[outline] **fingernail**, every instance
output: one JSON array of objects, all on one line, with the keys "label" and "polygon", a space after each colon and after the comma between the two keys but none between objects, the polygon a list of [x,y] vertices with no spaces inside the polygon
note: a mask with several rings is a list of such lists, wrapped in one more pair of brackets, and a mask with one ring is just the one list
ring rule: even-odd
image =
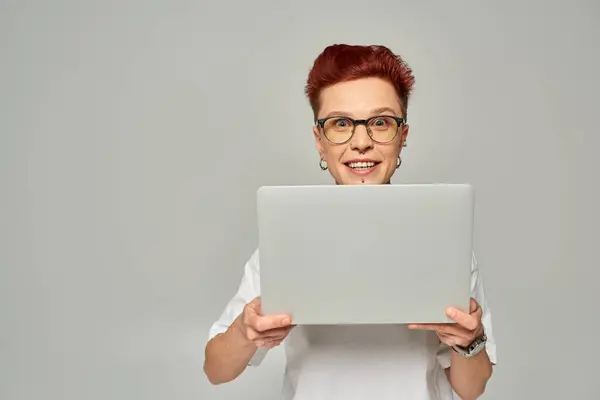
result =
[{"label": "fingernail", "polygon": [[288,318],[286,318],[282,320],[282,325],[287,325],[291,323],[291,320]]}]

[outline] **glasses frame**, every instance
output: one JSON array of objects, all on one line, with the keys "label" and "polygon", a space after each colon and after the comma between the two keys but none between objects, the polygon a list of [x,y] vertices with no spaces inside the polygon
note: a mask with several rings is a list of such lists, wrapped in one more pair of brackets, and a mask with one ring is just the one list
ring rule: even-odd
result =
[{"label": "glasses frame", "polygon": [[[394,140],[397,136],[399,130],[407,121],[403,118],[390,115],[376,115],[371,117],[367,119],[354,119],[347,116],[339,115],[335,115],[316,120],[317,125],[321,130],[325,138],[329,141],[334,144],[344,144],[351,140],[355,133],[356,127],[360,125],[364,125],[370,138],[375,142],[381,144],[385,144],[389,143]],[[353,123],[353,127],[352,132],[349,138],[342,142],[334,142],[325,134],[324,127],[325,122],[331,119],[341,119],[339,118],[347,119]],[[396,121],[398,126],[394,135],[390,140],[386,141],[379,141],[373,138],[371,130],[369,126],[370,121],[381,117],[390,118]]]}]

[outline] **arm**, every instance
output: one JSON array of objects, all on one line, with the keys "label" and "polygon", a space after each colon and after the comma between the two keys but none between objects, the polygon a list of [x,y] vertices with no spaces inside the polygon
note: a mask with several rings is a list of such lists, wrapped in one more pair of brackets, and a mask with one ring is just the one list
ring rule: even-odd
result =
[{"label": "arm", "polygon": [[265,316],[261,315],[261,298],[257,297],[245,306],[242,312],[232,323],[225,332],[216,335],[208,342],[205,351],[204,371],[211,383],[216,385],[231,381],[238,377],[246,368],[251,358],[259,347],[269,349],[279,345],[287,336],[293,327],[289,315],[273,315]]},{"label": "arm", "polygon": [[[493,371],[493,367],[496,363],[496,348],[493,330],[491,313],[485,292],[477,261],[473,254],[472,265],[472,275],[471,290],[473,298],[478,302],[481,308],[480,326],[484,329],[488,340],[485,349],[476,356],[472,358],[465,358],[450,348],[446,349],[449,354],[440,355],[448,379],[454,391],[463,399],[475,399],[483,394],[485,390],[487,382],[491,378]],[[480,335],[482,331],[478,331],[475,336]]]},{"label": "arm", "polygon": [[258,251],[255,251],[245,264],[242,279],[236,292],[223,311],[220,317],[211,327],[205,350],[204,372],[211,383],[216,384],[224,383],[233,380],[245,370],[248,362],[256,350],[256,346],[252,346],[246,338],[241,327],[241,319],[247,304],[260,295],[260,281],[258,259]]},{"label": "arm", "polygon": [[[478,266],[477,261],[473,255],[471,282],[472,299],[469,314],[455,309],[447,310],[448,316],[458,323],[455,324],[428,324],[412,327],[436,331],[443,344],[438,353],[438,361],[445,370],[446,375],[455,393],[459,395],[461,399],[466,400],[475,399],[482,395],[492,374],[493,365],[497,362],[495,341],[493,333],[492,318]],[[451,348],[454,344],[465,346],[485,332],[487,339],[486,348],[473,358],[465,358]]]},{"label": "arm", "polygon": [[452,349],[454,345],[465,347],[469,346],[474,340],[483,336],[484,328],[482,321],[483,311],[476,300],[472,298],[469,313],[451,307],[446,310],[447,315],[456,322],[449,324],[412,324],[408,326],[412,329],[434,330],[445,347],[444,352],[449,353],[444,355],[446,359],[442,365],[445,369],[446,375],[455,393],[459,395],[462,400],[474,400],[483,394],[487,382],[491,375],[492,364],[486,350],[482,349],[477,355],[470,357],[464,357]]},{"label": "arm", "polygon": [[217,335],[208,342],[205,351],[204,371],[211,383],[215,385],[231,381],[238,377],[246,368],[250,360],[258,348],[252,341],[248,340],[241,327],[240,315],[225,332]]},{"label": "arm", "polygon": [[486,385],[492,374],[492,364],[488,356],[487,351],[483,350],[477,355],[471,358],[466,358],[453,351],[451,357],[451,366],[445,370],[448,379],[454,391],[461,399],[466,400],[476,399],[484,393]]}]

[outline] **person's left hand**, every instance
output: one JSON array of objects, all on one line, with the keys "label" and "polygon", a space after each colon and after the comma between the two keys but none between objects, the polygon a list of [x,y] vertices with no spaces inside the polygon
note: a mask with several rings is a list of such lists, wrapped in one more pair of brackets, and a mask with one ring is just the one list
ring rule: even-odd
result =
[{"label": "person's left hand", "polygon": [[446,315],[457,323],[452,323],[430,324],[408,324],[409,329],[424,330],[428,330],[435,331],[441,342],[449,346],[454,346],[456,345],[464,347],[469,346],[474,340],[483,335],[482,313],[482,309],[475,299],[471,298],[470,305],[470,313],[451,307],[446,310]]}]

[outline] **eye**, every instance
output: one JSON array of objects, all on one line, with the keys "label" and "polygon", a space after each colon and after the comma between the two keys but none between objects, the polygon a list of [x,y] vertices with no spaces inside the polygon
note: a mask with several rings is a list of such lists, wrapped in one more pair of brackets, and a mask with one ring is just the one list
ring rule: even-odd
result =
[{"label": "eye", "polygon": [[345,132],[352,128],[353,125],[351,121],[347,118],[331,118],[326,121],[324,125],[325,130],[334,130],[340,132]]},{"label": "eye", "polygon": [[397,127],[396,121],[392,118],[387,116],[382,116],[376,117],[370,121],[369,125],[372,130],[381,131],[385,131],[392,130]]}]

